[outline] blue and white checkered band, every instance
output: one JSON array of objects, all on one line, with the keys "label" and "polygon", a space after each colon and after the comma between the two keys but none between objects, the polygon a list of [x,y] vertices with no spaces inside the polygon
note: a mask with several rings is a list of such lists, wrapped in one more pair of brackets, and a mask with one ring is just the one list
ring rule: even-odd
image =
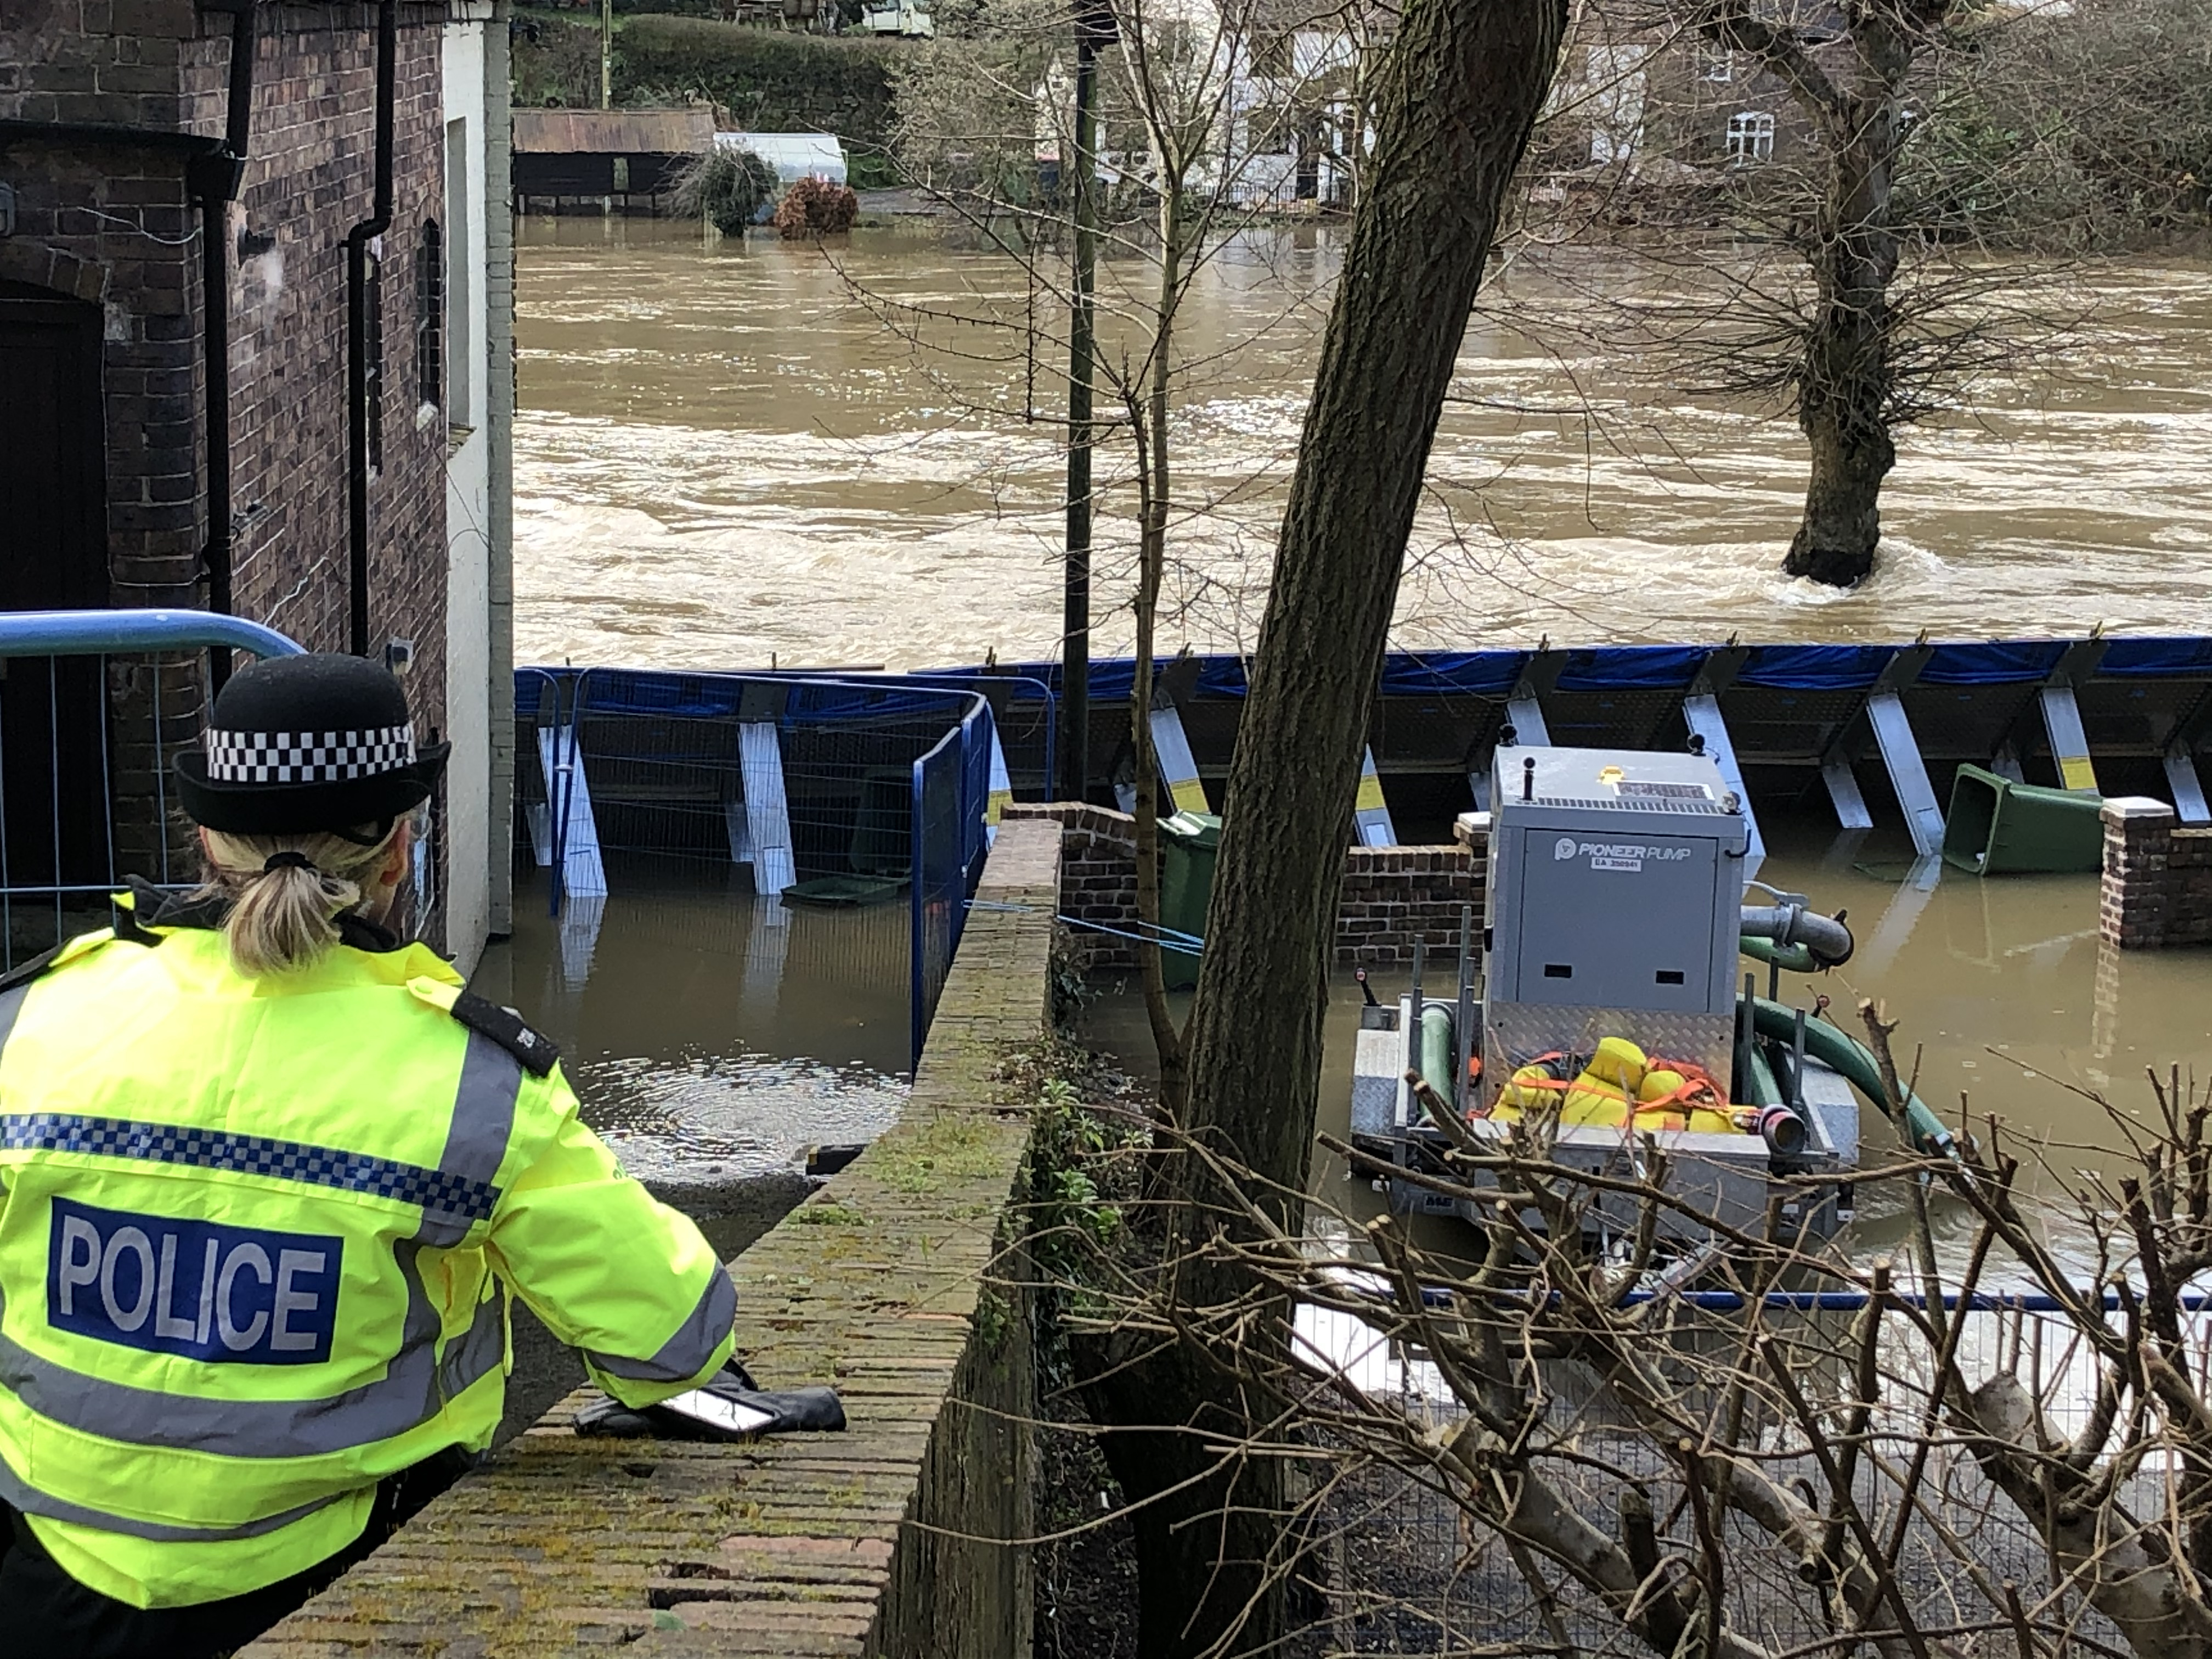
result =
[{"label": "blue and white checkered band", "polygon": [[273,784],[340,781],[385,775],[414,763],[416,748],[411,725],[363,730],[295,732],[209,730],[205,734],[208,775],[211,781],[240,783]]}]

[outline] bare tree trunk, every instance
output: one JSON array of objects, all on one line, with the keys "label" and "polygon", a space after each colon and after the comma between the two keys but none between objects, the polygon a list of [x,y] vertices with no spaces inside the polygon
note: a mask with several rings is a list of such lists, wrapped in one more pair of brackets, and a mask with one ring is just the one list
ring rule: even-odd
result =
[{"label": "bare tree trunk", "polygon": [[[1506,193],[1553,72],[1566,13],[1564,0],[1415,0],[1378,86],[1379,137],[1324,342],[1229,781],[1209,933],[1193,1022],[1191,1130],[1216,1138],[1246,1167],[1293,1194],[1305,1182],[1317,1097],[1321,1018],[1345,845],[1372,702],[1430,445]],[[1289,1231],[1298,1231],[1295,1200],[1278,1204]]]},{"label": "bare tree trunk", "polygon": [[1804,516],[1784,560],[1785,573],[1838,587],[1854,586],[1871,573],[1879,538],[1879,493],[1896,456],[1890,433],[1893,380],[1888,356],[1893,319],[1887,292],[1899,263],[1899,246],[1889,224],[1893,164],[1899,133],[1899,97],[1912,57],[1910,46],[1871,21],[1862,21],[1857,40],[1865,73],[1861,95],[1845,98],[1830,120],[1831,178],[1813,260],[1818,293],[1798,386],[1801,425],[1810,444],[1811,466]]},{"label": "bare tree trunk", "polygon": [[[1431,439],[1506,194],[1554,70],[1565,22],[1566,0],[1412,0],[1376,88],[1377,131],[1316,375],[1231,773],[1191,1036],[1186,1127],[1255,1176],[1252,1191],[1297,1232],[1317,1102],[1322,1007],[1345,841],[1372,700]],[[1203,1341],[1186,1340],[1116,1373],[1091,1393],[1113,1421],[1163,1425],[1139,1437],[1106,1436],[1108,1453],[1130,1495],[1156,1498],[1135,1516],[1143,1573],[1140,1647],[1149,1659],[1268,1651],[1285,1632],[1283,1471],[1275,1459],[1221,1454],[1248,1437],[1263,1407],[1216,1367]],[[1187,1163],[1168,1291],[1185,1310],[1225,1309],[1265,1293],[1243,1270],[1203,1248],[1227,1207]],[[1279,1342],[1288,1322],[1277,1304],[1269,1338]]]},{"label": "bare tree trunk", "polygon": [[1135,656],[1130,704],[1136,769],[1134,813],[1137,908],[1143,929],[1152,939],[1137,946],[1146,1010],[1158,1058],[1162,1108],[1172,1117],[1181,1114],[1185,1101],[1186,1028],[1177,1025],[1170,1006],[1161,951],[1156,939],[1160,920],[1159,769],[1150,726],[1158,605],[1164,578],[1171,479],[1168,422],[1172,343],[1183,277],[1181,188],[1170,180],[1160,197],[1161,268],[1152,347],[1141,380],[1142,404],[1130,412],[1138,447],[1139,490],[1139,568],[1135,605]]},{"label": "bare tree trunk", "polygon": [[[1887,283],[1895,264],[1893,238],[1884,233],[1850,236],[1821,258],[1818,275],[1820,295],[1799,388],[1800,422],[1810,446],[1810,474],[1803,517],[1784,560],[1785,574],[1836,586],[1853,586],[1871,573],[1879,538],[1879,495],[1896,455],[1887,418],[1892,382],[1887,363]],[[1891,244],[1886,260],[1852,246],[1867,240]]]},{"label": "bare tree trunk", "polygon": [[1905,131],[1903,100],[1915,56],[1942,27],[1955,0],[1870,0],[1847,7],[1852,59],[1849,75],[1839,78],[1820,67],[1796,29],[1770,20],[1745,0],[1698,0],[1688,13],[1698,27],[1720,46],[1748,52],[1785,85],[1813,123],[1827,170],[1824,194],[1812,241],[1802,250],[1814,272],[1816,293],[1796,386],[1800,422],[1810,446],[1810,472],[1804,514],[1784,560],[1785,573],[1837,586],[1852,586],[1871,574],[1879,538],[1879,495],[1896,456],[1891,432],[1898,419],[1891,349],[1896,319],[1888,295],[1900,255],[1891,218],[1894,167]]}]

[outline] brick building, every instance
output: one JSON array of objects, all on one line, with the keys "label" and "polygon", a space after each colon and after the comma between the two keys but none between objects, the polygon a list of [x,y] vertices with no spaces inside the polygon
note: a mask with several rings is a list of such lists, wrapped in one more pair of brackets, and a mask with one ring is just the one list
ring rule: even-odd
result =
[{"label": "brick building", "polygon": [[[436,817],[437,934],[469,963],[485,933],[504,928],[506,752],[492,716],[508,707],[507,448],[511,413],[511,251],[507,202],[506,0],[295,4],[259,0],[13,0],[0,15],[0,610],[169,605],[223,610],[272,626],[313,649],[362,651],[404,668],[419,726],[453,738],[456,755]],[[105,700],[90,682],[62,681],[49,708],[24,688],[0,705],[19,740],[44,716],[57,732],[55,756],[105,745],[134,686],[111,667]],[[163,743],[191,736],[205,688],[169,682]],[[10,753],[10,814],[21,806],[27,761]],[[117,815],[136,784],[118,772],[109,781]]]},{"label": "brick building", "polygon": [[[1686,24],[1686,9],[1631,9],[1578,5],[1533,151],[1539,171],[1553,175],[1612,169],[1662,189],[1717,183],[1726,174],[1745,181],[1758,168],[1802,173],[1816,160],[1815,135],[1784,83],[1747,53],[1717,46]],[[1850,51],[1847,24],[1830,0],[1787,0],[1771,10],[1816,64],[1833,73],[1841,70]]]}]

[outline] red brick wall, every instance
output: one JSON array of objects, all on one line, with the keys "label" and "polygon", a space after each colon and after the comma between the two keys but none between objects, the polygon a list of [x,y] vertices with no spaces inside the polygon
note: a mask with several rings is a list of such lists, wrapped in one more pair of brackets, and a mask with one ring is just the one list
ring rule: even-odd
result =
[{"label": "red brick wall", "polygon": [[[158,135],[218,137],[224,129],[231,20],[183,0],[20,0],[0,9],[0,118],[136,128],[155,140],[123,143],[59,133],[0,138],[0,173],[18,193],[16,234],[0,240],[0,276],[64,292],[103,308],[110,592],[116,605],[204,605],[206,512],[200,216],[185,189],[186,152]],[[345,234],[373,210],[375,7],[289,4],[263,7],[246,182],[222,232],[228,243],[234,609],[321,650],[349,647]],[[442,4],[408,4],[400,10],[395,220],[384,241],[384,463],[371,487],[371,648],[405,637],[416,647],[408,686],[421,730],[445,727],[446,421],[435,411],[417,422],[415,258],[428,218],[443,218]],[[146,688],[127,674],[114,678],[118,828],[131,860],[143,866],[152,758],[129,747]],[[201,697],[164,694],[164,742],[196,732]]]},{"label": "red brick wall", "polygon": [[[104,309],[110,560],[117,604],[189,603],[202,540],[198,221],[185,191],[183,153],[145,145],[0,137],[0,173],[17,192],[16,233],[0,240],[0,276],[62,292]],[[88,123],[168,133],[185,132],[182,59],[200,25],[190,0],[26,0],[0,9],[0,117],[27,121]]]},{"label": "red brick wall", "polygon": [[1341,963],[1368,966],[1410,963],[1416,940],[1431,955],[1458,948],[1464,908],[1472,906],[1472,927],[1480,931],[1485,920],[1486,854],[1463,845],[1350,848],[1340,891],[1336,957]]},{"label": "red brick wall", "polygon": [[[233,374],[234,500],[240,520],[233,560],[236,609],[321,650],[348,649],[349,624],[347,465],[347,231],[371,212],[375,46],[371,8],[285,6],[268,12],[282,29],[260,42],[252,154],[240,207],[234,210]],[[415,263],[427,222],[445,217],[440,49],[443,7],[404,7],[399,33],[394,221],[381,240],[385,379],[382,471],[371,482],[371,649],[394,637],[413,639],[416,653],[408,682],[419,728],[443,727],[446,423],[441,413],[417,425]],[[219,82],[228,61],[226,44],[198,72]]]},{"label": "red brick wall", "polygon": [[2105,844],[2100,916],[2101,937],[2123,950],[2212,944],[2212,828],[2179,828],[2173,808],[2147,797],[2108,800],[2104,810]]},{"label": "red brick wall", "polygon": [[[1485,857],[1480,848],[1456,846],[1348,848],[1340,899],[1335,957],[1339,963],[1372,966],[1409,963],[1416,939],[1433,952],[1457,947],[1463,907],[1473,905],[1474,927],[1482,926]],[[1060,906],[1064,915],[1125,933],[1137,932],[1133,820],[1128,814],[1084,804],[1017,804],[1006,807],[1004,820],[1051,818],[1063,824]],[[1071,936],[1087,969],[1130,969],[1135,967],[1133,945],[1115,935],[1078,927]]]}]

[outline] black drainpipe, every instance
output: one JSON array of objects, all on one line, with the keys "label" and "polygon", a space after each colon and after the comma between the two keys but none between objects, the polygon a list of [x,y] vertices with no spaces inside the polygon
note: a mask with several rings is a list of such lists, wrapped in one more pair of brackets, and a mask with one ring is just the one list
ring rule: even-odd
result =
[{"label": "black drainpipe", "polygon": [[[231,462],[228,413],[228,240],[227,208],[240,190],[248,149],[258,31],[258,0],[209,0],[209,9],[230,9],[233,17],[226,137],[221,151],[191,159],[187,167],[187,187],[198,198],[201,218],[208,533],[203,556],[210,609],[219,615],[233,611]],[[228,675],[229,653],[225,649],[210,653],[211,678],[218,690]]]},{"label": "black drainpipe", "polygon": [[389,230],[393,212],[398,0],[381,0],[379,20],[374,146],[374,201],[372,216],[354,225],[347,238],[349,298],[348,338],[350,649],[356,655],[369,655],[369,532],[367,331],[367,272],[369,241]]}]

